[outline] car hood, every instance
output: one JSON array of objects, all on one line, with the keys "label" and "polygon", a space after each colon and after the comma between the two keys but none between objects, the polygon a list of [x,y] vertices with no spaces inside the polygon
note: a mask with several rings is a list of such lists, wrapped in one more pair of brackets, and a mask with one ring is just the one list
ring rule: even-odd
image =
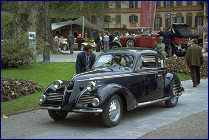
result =
[{"label": "car hood", "polygon": [[97,69],[99,70],[95,70],[87,72],[82,73],[75,76],[75,80],[77,81],[96,80],[100,80],[106,78],[110,78],[114,77],[121,76],[121,74],[131,73],[129,72],[131,71],[112,71],[108,69]]}]

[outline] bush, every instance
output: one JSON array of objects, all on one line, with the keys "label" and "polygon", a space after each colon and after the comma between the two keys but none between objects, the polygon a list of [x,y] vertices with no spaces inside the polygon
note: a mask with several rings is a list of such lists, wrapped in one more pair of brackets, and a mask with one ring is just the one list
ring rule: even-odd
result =
[{"label": "bush", "polygon": [[1,78],[1,100],[2,102],[11,100],[12,99],[17,98],[21,96],[35,93],[41,91],[42,87],[37,83],[34,83],[34,82],[30,80],[26,80],[20,79],[21,80],[13,79],[5,78]]},{"label": "bush", "polygon": [[[190,68],[187,66],[185,57],[179,58],[181,57],[174,58],[176,57],[172,57],[167,59],[166,60],[167,67],[169,72],[174,72],[184,74],[186,75],[190,75],[191,71],[190,73]],[[202,65],[200,69],[201,77],[208,77],[208,57],[204,57],[204,63],[203,67]]]}]

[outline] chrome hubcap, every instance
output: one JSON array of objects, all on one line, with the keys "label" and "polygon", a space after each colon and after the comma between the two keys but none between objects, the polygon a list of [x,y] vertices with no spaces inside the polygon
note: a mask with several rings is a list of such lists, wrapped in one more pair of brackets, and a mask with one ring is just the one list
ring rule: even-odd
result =
[{"label": "chrome hubcap", "polygon": [[120,104],[118,100],[114,99],[115,100],[112,100],[110,105],[109,108],[109,116],[110,120],[114,122],[118,120],[120,116]]},{"label": "chrome hubcap", "polygon": [[134,47],[134,41],[132,40],[128,40],[127,43],[127,47]]}]

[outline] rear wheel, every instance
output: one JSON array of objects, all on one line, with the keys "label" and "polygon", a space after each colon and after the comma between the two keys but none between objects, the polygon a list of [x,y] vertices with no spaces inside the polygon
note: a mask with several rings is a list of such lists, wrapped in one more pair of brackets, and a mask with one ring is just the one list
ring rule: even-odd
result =
[{"label": "rear wheel", "polygon": [[117,125],[120,121],[123,113],[123,107],[121,98],[117,95],[115,95],[106,103],[105,108],[101,115],[102,115],[102,120],[104,125],[108,127],[112,127]]},{"label": "rear wheel", "polygon": [[166,106],[172,108],[170,107],[175,107],[177,105],[178,101],[178,96],[175,95],[177,95],[177,91],[175,87],[174,89],[175,86],[175,82],[173,81],[171,85],[171,91],[172,89],[171,93],[172,92],[170,96],[172,97],[170,99],[165,101]]},{"label": "rear wheel", "polygon": [[56,121],[65,119],[66,115],[67,117],[68,112],[63,111],[49,110],[48,109],[49,116]]}]

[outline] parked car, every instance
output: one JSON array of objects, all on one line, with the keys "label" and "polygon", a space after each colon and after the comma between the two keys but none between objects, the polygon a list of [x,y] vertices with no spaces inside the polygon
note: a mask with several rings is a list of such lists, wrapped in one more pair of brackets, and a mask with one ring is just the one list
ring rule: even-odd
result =
[{"label": "parked car", "polygon": [[[189,38],[193,38],[194,36],[192,32],[187,28],[188,26],[187,24],[181,23],[173,23],[167,30],[172,27],[174,30],[176,34],[176,37],[173,38],[171,43],[172,49],[172,54],[177,56],[180,57],[184,56],[186,54],[187,46],[188,48],[187,43],[189,40]],[[134,35],[122,36],[120,38],[120,43],[121,43],[123,47],[139,47],[150,48],[154,49],[154,43],[155,41],[159,42],[158,41],[159,34],[152,34],[148,33],[151,31],[148,31],[147,34]]]},{"label": "parked car", "polygon": [[179,96],[181,96],[184,90],[179,79],[175,74],[167,72],[165,58],[158,52],[154,50],[114,50],[99,55],[94,65],[94,69],[92,71],[86,72],[73,76],[69,81],[57,80],[49,85],[49,86],[40,97],[40,109],[47,109],[51,118],[55,120],[60,120],[65,118],[69,112],[78,112],[100,114],[103,122],[105,126],[110,127],[116,126],[121,120],[124,110],[128,111],[147,105],[164,101],[167,107],[175,107],[177,104]]}]

